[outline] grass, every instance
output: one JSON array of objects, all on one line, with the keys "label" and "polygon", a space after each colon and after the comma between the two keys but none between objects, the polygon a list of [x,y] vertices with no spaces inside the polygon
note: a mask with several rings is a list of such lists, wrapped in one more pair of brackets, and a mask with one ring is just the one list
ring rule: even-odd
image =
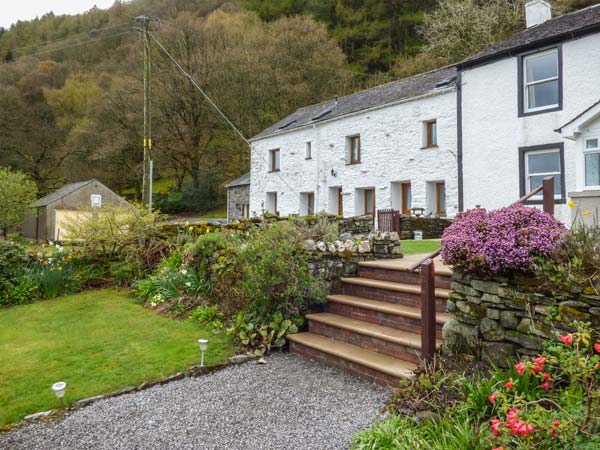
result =
[{"label": "grass", "polygon": [[227,216],[227,211],[226,206],[224,206],[207,212],[199,216],[199,218],[203,219],[214,218],[226,218]]},{"label": "grass", "polygon": [[413,254],[426,253],[430,253],[440,248],[441,244],[440,240],[423,240],[419,241],[415,240],[402,240],[402,250],[405,255]]},{"label": "grass", "polygon": [[66,402],[70,402],[140,384],[145,381],[161,378],[185,369],[190,365],[199,363],[200,355],[196,340],[202,336],[211,340],[204,361],[211,364],[223,361],[234,352],[229,336],[215,335],[205,327],[191,321],[177,321],[159,316],[126,296],[128,291],[109,289],[100,291],[91,291],[47,301],[0,310],[0,427],[18,421],[28,414],[55,408],[58,403],[50,388],[55,381],[67,382]]},{"label": "grass", "polygon": [[[152,189],[153,193],[157,193],[166,194],[169,192],[170,188],[176,184],[176,178],[162,178],[160,179],[153,180]],[[137,192],[134,187],[130,187],[121,191],[121,195],[133,195]]]}]

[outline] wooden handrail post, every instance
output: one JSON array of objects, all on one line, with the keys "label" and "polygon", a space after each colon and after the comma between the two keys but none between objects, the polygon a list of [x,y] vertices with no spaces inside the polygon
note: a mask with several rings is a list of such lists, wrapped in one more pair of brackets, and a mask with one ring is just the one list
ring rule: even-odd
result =
[{"label": "wooden handrail post", "polygon": [[554,177],[546,177],[543,181],[543,187],[542,191],[543,195],[543,211],[551,215],[554,215]]},{"label": "wooden handrail post", "polygon": [[422,263],[420,271],[421,273],[421,317],[422,321],[421,344],[421,351],[423,360],[428,360],[432,358],[436,350],[436,319],[435,296],[435,269],[433,259],[428,259]]}]

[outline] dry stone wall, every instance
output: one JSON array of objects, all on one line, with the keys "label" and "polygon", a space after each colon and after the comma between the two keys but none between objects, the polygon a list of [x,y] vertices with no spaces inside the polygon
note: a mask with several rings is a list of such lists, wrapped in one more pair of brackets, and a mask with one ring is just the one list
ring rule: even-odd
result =
[{"label": "dry stone wall", "polygon": [[500,365],[505,365],[508,358],[524,355],[535,355],[543,349],[544,341],[550,339],[557,339],[561,335],[573,331],[571,324],[575,321],[591,322],[595,327],[600,326],[600,296],[567,291],[548,293],[539,293],[539,283],[532,279],[512,280],[499,278],[486,280],[476,279],[455,272],[452,279],[451,292],[448,302],[448,311],[454,317],[443,327],[444,346],[447,352],[466,352],[475,353]]}]

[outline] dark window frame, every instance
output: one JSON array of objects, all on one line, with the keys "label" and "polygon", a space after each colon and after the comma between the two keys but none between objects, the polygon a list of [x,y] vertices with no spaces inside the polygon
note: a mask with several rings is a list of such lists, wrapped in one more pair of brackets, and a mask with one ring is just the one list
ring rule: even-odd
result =
[{"label": "dark window frame", "polygon": [[312,158],[312,141],[307,141],[305,144],[305,159],[307,160],[311,160]]},{"label": "dark window frame", "polygon": [[[527,192],[525,168],[525,155],[529,152],[534,151],[558,149],[561,167],[560,180],[561,178],[561,195],[559,199],[555,198],[555,204],[566,204],[565,168],[564,143],[560,142],[559,143],[555,143],[523,147],[519,147],[519,177],[520,197],[525,196]],[[525,204],[535,205],[539,205],[543,204],[543,199],[532,199],[525,201]]]},{"label": "dark window frame", "polygon": [[[521,53],[517,55],[518,69],[518,117],[524,117],[557,111],[561,111],[563,108],[563,68],[562,43],[556,44]],[[540,110],[527,112],[524,103],[525,99],[524,84],[524,61],[527,57],[553,49],[557,49],[558,67],[558,106]]]},{"label": "dark window frame", "polygon": [[337,189],[338,203],[338,214],[339,216],[343,216],[343,189],[342,187],[338,187]]},{"label": "dark window frame", "polygon": [[[441,189],[443,186],[444,190],[444,194],[445,194],[445,185],[445,181],[436,181],[435,184],[436,206],[436,215],[442,217],[447,215],[447,213],[446,209],[441,209],[442,198],[441,193]],[[444,203],[446,203],[446,195],[445,195],[444,196]]]},{"label": "dark window frame", "polygon": [[[408,190],[411,189],[411,198],[412,196],[412,186],[410,181],[406,182],[402,182],[401,185],[401,194],[402,210],[402,214],[407,215],[411,215],[411,211],[410,208],[407,208],[408,200],[408,194],[409,194]],[[412,203],[411,201],[411,205],[412,207]]]},{"label": "dark window frame", "polygon": [[[374,216],[376,212],[376,198],[375,196],[376,192],[375,188],[367,188],[363,189],[363,200],[364,214],[366,215],[370,215]],[[372,211],[369,211],[367,207],[367,192],[371,192],[372,194]]]}]

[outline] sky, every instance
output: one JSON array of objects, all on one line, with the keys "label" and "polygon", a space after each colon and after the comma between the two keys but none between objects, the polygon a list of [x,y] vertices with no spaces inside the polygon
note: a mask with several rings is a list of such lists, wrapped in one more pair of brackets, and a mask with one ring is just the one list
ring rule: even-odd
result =
[{"label": "sky", "polygon": [[14,23],[19,20],[30,20],[43,15],[51,11],[56,15],[71,14],[77,14],[87,11],[95,5],[99,8],[105,9],[113,5],[114,0],[1,0],[2,5],[0,9],[0,27],[8,28]]}]

